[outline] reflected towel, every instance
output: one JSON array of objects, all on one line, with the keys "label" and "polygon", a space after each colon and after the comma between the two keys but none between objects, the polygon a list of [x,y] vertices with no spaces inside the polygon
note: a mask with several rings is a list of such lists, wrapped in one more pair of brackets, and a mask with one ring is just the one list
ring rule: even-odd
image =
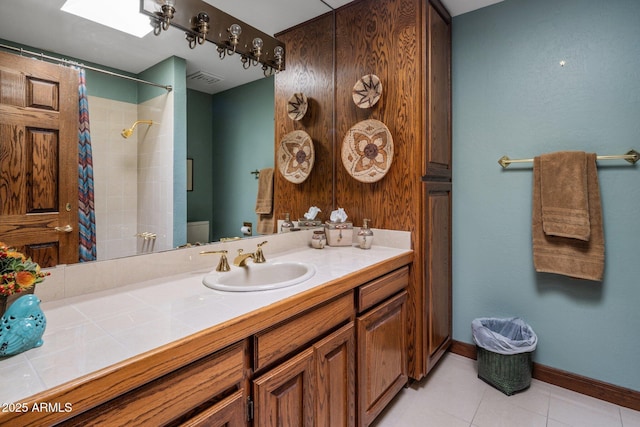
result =
[{"label": "reflected towel", "polygon": [[274,229],[274,220],[272,211],[273,207],[273,168],[266,168],[259,171],[258,188],[255,211],[258,217],[256,232],[259,234],[272,234]]},{"label": "reflected towel", "polygon": [[273,168],[267,168],[259,171],[258,187],[255,212],[258,214],[271,214],[273,203]]},{"label": "reflected towel", "polygon": [[589,210],[587,184],[587,156],[585,152],[565,151],[540,156],[539,174],[543,229],[545,234],[573,238],[588,241],[590,237]]},{"label": "reflected towel", "polygon": [[586,156],[586,176],[589,229],[589,241],[579,239],[545,234],[543,223],[541,184],[541,158],[537,156],[534,160],[533,178],[534,182],[533,189],[532,230],[534,264],[536,271],[560,274],[572,277],[598,281],[602,281],[604,270],[604,237],[599,187],[596,164],[596,155],[589,152]]}]

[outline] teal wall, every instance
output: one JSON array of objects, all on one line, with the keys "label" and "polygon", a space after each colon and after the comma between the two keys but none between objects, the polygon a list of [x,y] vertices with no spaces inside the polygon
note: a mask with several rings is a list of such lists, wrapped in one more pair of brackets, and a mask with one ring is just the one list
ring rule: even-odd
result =
[{"label": "teal wall", "polygon": [[[187,157],[193,159],[193,179],[194,183],[193,191],[187,192],[187,218],[188,222],[197,221],[211,221],[213,217],[213,195],[214,190],[212,162],[213,154],[213,102],[212,95],[193,90],[187,90],[187,126],[188,132]],[[211,234],[208,240],[212,240]]]},{"label": "teal wall", "polygon": [[213,240],[218,240],[222,237],[240,236],[240,228],[245,220],[256,225],[255,205],[257,192],[257,181],[251,171],[274,166],[274,77],[268,77],[213,95],[212,106],[212,161],[211,165],[212,179],[213,214],[211,220],[211,232]]},{"label": "teal wall", "polygon": [[533,327],[540,340],[533,359],[538,363],[640,391],[640,339],[640,284],[636,270],[640,262],[640,242],[638,216],[640,209],[640,165],[632,166],[622,161],[598,162],[603,211],[606,251],[605,277],[602,283],[534,272],[531,243],[531,207],[532,165],[501,167],[496,162],[503,154],[515,158],[529,158],[542,153],[563,150],[580,150],[602,154],[622,154],[633,148],[640,151],[640,3],[636,0],[507,0],[502,3],[459,16],[453,19],[453,141],[454,170],[453,227],[453,335],[456,340],[472,343],[471,320],[486,316],[521,316]]}]

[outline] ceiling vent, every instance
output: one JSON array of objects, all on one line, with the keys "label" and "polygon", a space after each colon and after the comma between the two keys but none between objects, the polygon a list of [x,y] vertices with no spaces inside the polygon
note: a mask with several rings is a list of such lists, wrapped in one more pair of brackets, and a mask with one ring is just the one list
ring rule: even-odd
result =
[{"label": "ceiling vent", "polygon": [[187,81],[196,84],[200,86],[203,85],[212,85],[224,79],[223,78],[206,72],[201,71],[197,71],[187,76]]}]

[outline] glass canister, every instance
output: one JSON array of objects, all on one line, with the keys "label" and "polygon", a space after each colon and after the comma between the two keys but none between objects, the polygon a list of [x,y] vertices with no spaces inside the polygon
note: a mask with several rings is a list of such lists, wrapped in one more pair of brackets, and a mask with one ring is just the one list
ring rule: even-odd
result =
[{"label": "glass canister", "polygon": [[315,231],[314,231],[312,236],[311,243],[312,247],[316,248],[317,249],[323,249],[326,244],[326,236],[324,230],[317,230]]},{"label": "glass canister", "polygon": [[357,239],[360,249],[370,249],[372,245],[373,239],[373,231],[370,229],[368,224],[370,220],[368,219],[363,219],[363,225],[357,235]]},{"label": "glass canister", "polygon": [[289,213],[285,213],[285,219],[281,224],[280,229],[281,233],[290,232],[294,226],[290,219],[290,215]]}]

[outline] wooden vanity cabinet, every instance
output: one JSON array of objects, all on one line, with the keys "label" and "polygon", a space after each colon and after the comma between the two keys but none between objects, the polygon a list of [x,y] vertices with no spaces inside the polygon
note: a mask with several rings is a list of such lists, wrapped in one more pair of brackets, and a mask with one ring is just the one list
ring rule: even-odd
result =
[{"label": "wooden vanity cabinet", "polygon": [[[355,331],[353,317],[355,312],[353,292],[349,292],[334,300],[256,335],[254,339],[254,362],[257,370],[266,371],[253,380],[254,416],[254,426],[264,427],[271,426],[336,426],[355,427]],[[273,368],[269,366],[278,361],[278,365]]]},{"label": "wooden vanity cabinet", "polygon": [[409,282],[409,267],[404,267],[358,288],[357,292],[358,310],[359,314],[356,320],[357,346],[357,364],[358,426],[368,426],[382,411],[393,398],[406,384],[408,380],[407,351],[407,314],[406,303],[408,294],[405,289]]},{"label": "wooden vanity cabinet", "polygon": [[254,407],[254,425],[258,427],[295,426],[311,426],[351,427],[355,426],[355,344],[354,323],[351,322],[253,381]]},{"label": "wooden vanity cabinet", "polygon": [[197,361],[148,383],[64,422],[63,426],[145,426],[152,425],[219,426],[238,427],[246,425],[247,416],[246,405],[247,397],[246,374],[248,367],[246,352],[246,340]]}]

